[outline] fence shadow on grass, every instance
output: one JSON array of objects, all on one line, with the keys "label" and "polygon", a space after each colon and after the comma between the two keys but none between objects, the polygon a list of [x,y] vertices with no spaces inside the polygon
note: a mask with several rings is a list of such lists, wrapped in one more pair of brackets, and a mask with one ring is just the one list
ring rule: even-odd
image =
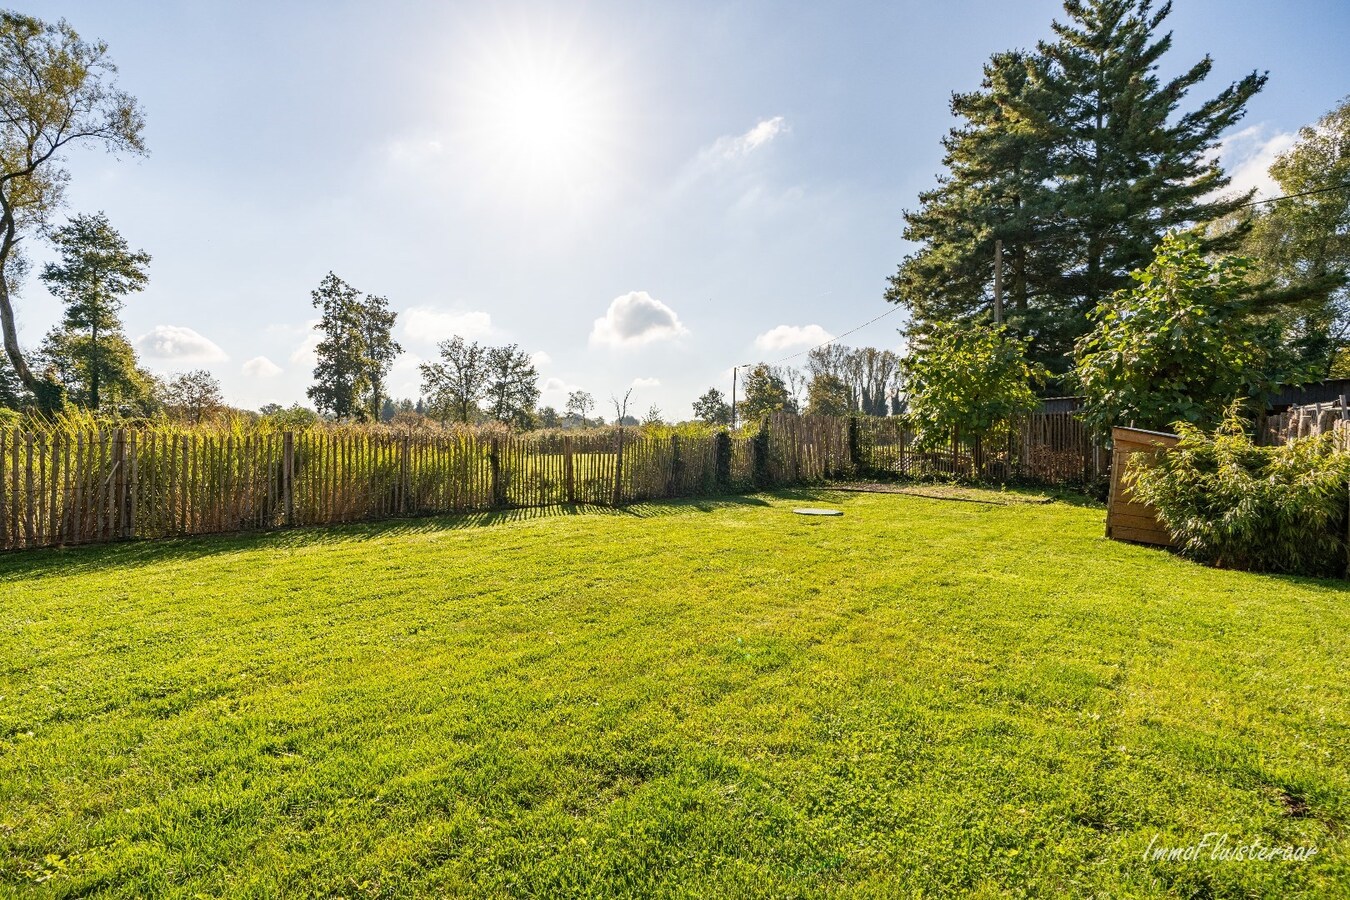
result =
[{"label": "fence shadow on grass", "polygon": [[[769,502],[757,496],[726,496],[641,502],[622,507],[576,504],[513,508],[409,518],[359,522],[259,532],[220,533],[198,536],[38,549],[0,554],[0,584],[12,580],[104,572],[260,550],[282,551],[376,539],[477,529],[531,521],[587,516],[645,519],[708,513],[730,508],[771,506]],[[798,491],[774,491],[774,495],[797,500]]]}]

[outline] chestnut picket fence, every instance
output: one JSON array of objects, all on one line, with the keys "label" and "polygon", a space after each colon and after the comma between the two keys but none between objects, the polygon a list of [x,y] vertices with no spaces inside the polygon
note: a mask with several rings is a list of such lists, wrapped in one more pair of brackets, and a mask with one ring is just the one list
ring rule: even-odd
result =
[{"label": "chestnut picket fence", "polygon": [[1057,485],[1105,477],[1106,456],[1071,414],[1033,415],[1000,440],[972,443],[955,435],[950,447],[919,449],[902,419],[811,417],[776,414],[755,428],[697,434],[647,433],[635,428],[512,434],[497,430],[402,433],[339,426],[299,432],[181,427],[0,429],[0,549],[19,549],[330,524],[509,508],[575,504],[623,505],[656,499],[718,495],[775,487],[875,478],[954,478],[1001,482],[1020,479]]}]

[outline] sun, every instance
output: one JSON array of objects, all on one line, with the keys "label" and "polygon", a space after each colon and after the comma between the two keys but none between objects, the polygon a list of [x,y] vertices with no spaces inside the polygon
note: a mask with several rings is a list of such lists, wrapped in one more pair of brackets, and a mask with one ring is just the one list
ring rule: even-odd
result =
[{"label": "sun", "polygon": [[577,191],[594,178],[602,177],[613,150],[615,107],[614,91],[599,69],[589,64],[584,56],[565,44],[518,41],[482,59],[469,76],[463,122],[464,136],[485,168],[503,187],[537,196]]}]

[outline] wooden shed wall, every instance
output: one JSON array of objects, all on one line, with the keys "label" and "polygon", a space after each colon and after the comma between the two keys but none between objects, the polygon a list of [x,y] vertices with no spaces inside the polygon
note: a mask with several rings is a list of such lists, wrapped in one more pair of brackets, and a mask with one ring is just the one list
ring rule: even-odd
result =
[{"label": "wooden shed wall", "polygon": [[1152,508],[1135,500],[1123,478],[1129,458],[1134,454],[1174,446],[1179,439],[1174,435],[1129,428],[1117,427],[1112,429],[1113,454],[1107,516],[1106,536],[1113,539],[1151,545],[1172,546],[1174,541],[1166,528],[1158,521]]}]

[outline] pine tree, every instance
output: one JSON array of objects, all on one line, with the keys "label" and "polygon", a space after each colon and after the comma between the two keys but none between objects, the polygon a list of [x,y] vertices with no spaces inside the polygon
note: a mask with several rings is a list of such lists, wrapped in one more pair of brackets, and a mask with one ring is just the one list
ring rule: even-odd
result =
[{"label": "pine tree", "polygon": [[[1181,102],[1212,70],[1209,56],[1166,83],[1157,74],[1159,61],[1171,47],[1171,34],[1157,35],[1171,4],[1153,10],[1150,0],[1066,0],[1066,22],[1053,22],[1054,40],[1041,42],[1033,53],[998,53],[986,67],[980,91],[953,96],[952,112],[964,121],[945,139],[947,172],[936,189],[921,195],[921,209],[906,214],[906,237],[923,245],[900,265],[886,297],[911,308],[913,328],[920,336],[936,323],[988,317],[992,296],[994,241],[1003,239],[1009,331],[1031,339],[1030,357],[1060,375],[1070,369],[1074,341],[1088,329],[1087,312],[1127,283],[1130,272],[1147,264],[1163,235],[1173,227],[1222,219],[1250,198],[1250,194],[1213,199],[1229,182],[1213,153],[1221,134],[1242,118],[1246,103],[1266,82],[1255,71],[1189,112],[1180,112]],[[1240,233],[1216,234],[1207,249],[1221,249],[1241,238]]]},{"label": "pine tree", "polygon": [[52,241],[61,258],[44,266],[40,276],[50,291],[66,304],[62,324],[65,334],[52,333],[47,340],[49,358],[58,347],[70,356],[69,362],[78,375],[75,380],[76,394],[89,409],[98,410],[101,404],[101,385],[120,379],[125,381],[128,372],[136,368],[134,356],[123,334],[119,315],[126,294],[142,291],[149,279],[145,271],[151,257],[143,251],[133,251],[103,213],[74,216],[68,224],[52,232]]}]

